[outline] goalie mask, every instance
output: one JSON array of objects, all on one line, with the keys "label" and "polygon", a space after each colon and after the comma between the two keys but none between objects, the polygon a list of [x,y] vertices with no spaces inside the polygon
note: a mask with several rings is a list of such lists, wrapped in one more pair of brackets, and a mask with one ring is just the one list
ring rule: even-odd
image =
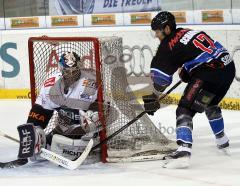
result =
[{"label": "goalie mask", "polygon": [[65,88],[69,88],[73,83],[79,80],[81,75],[80,64],[80,57],[74,52],[67,52],[63,54],[62,54],[60,59],[59,62],[60,68],[62,72]]}]

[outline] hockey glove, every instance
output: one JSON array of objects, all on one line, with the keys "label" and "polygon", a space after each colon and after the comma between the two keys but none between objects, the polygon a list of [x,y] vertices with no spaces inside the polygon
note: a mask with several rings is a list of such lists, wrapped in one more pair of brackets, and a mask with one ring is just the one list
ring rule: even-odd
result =
[{"label": "hockey glove", "polygon": [[151,95],[146,95],[142,97],[144,104],[145,111],[150,115],[154,115],[155,112],[160,108],[160,104],[158,100],[158,97],[154,94],[149,94]]},{"label": "hockey glove", "polygon": [[190,82],[190,78],[191,79],[189,74],[186,70],[186,69],[182,67],[178,69],[178,73],[181,80],[186,83]]},{"label": "hockey glove", "polygon": [[98,115],[98,112],[94,112],[91,110],[89,110],[85,112],[81,110],[79,110],[79,112],[81,116],[80,118],[81,122],[81,126],[83,130],[87,133],[91,132],[95,132],[99,131],[100,127],[101,127],[101,123]]}]

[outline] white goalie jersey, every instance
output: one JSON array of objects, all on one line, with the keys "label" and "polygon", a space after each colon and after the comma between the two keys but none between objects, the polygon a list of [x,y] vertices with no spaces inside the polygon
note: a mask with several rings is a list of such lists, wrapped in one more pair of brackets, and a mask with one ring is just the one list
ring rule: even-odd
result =
[{"label": "white goalie jersey", "polygon": [[[41,105],[45,109],[58,111],[58,116],[56,125],[57,133],[67,136],[80,136],[87,132],[91,130],[89,123],[86,123],[86,117],[90,106],[97,98],[97,93],[96,78],[94,74],[90,71],[81,70],[81,78],[69,87],[67,92],[64,92],[64,87],[62,74],[59,72],[48,78],[44,83],[42,87],[39,95],[35,103]],[[94,117],[98,116],[97,112],[95,112]],[[90,117],[93,117],[93,111],[92,113]]]},{"label": "white goalie jersey", "polygon": [[95,101],[97,97],[97,93],[96,78],[90,71],[83,71],[82,69],[80,79],[73,84],[73,85],[69,87],[68,93],[64,93],[64,85],[62,79],[62,74],[59,72],[55,74],[49,78],[45,81],[42,87],[39,95],[37,99],[36,98],[36,103],[40,105],[44,108],[50,110],[54,110],[62,106],[68,107],[74,109],[88,110],[89,105]]}]

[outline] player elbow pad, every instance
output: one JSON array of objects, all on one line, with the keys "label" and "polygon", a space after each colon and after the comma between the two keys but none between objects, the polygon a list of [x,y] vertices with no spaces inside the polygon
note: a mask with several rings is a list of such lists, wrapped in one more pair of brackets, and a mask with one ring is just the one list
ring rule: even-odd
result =
[{"label": "player elbow pad", "polygon": [[53,114],[53,110],[44,109],[41,105],[35,104],[34,104],[30,111],[27,121],[27,123],[33,123],[34,126],[39,126],[43,128],[44,130],[48,124],[48,123],[51,118]]},{"label": "player elbow pad", "polygon": [[[172,76],[169,75],[155,68],[151,68],[151,76],[154,83],[153,86],[154,84],[154,91],[159,92],[163,92],[166,88],[168,86],[172,83]],[[156,92],[155,94],[157,95]]]}]

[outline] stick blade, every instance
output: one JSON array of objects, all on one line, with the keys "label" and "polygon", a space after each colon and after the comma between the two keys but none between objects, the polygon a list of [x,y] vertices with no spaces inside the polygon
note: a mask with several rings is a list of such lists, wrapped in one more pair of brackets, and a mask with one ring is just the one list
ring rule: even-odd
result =
[{"label": "stick blade", "polygon": [[88,144],[83,152],[79,158],[74,161],[70,160],[55,153],[46,149],[43,148],[42,147],[40,156],[43,158],[48,160],[67,169],[72,170],[73,170],[79,167],[84,161],[87,157],[91,150],[93,145],[93,139],[90,139],[89,143]]},{"label": "stick blade", "polygon": [[82,164],[89,154],[93,146],[94,143],[92,138],[91,140],[90,138],[90,140],[84,151],[78,159],[74,161],[74,166],[72,166],[73,169],[72,170],[76,169],[77,168]]}]

